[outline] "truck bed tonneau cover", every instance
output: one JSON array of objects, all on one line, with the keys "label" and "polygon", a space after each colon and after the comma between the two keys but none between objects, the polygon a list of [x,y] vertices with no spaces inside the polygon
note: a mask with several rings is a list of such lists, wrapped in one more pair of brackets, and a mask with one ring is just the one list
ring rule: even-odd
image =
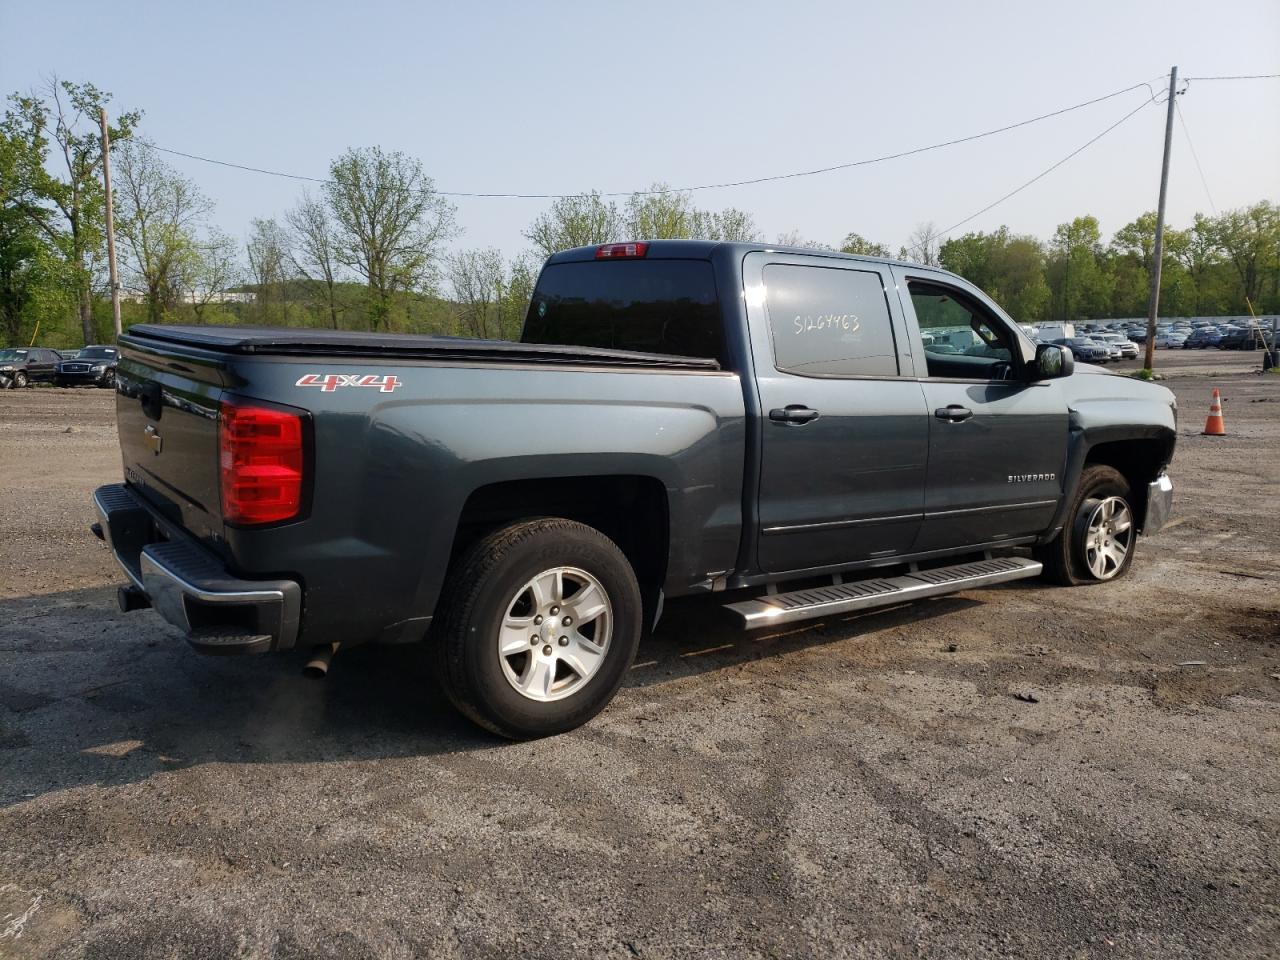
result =
[{"label": "truck bed tonneau cover", "polygon": [[499,362],[633,366],[720,370],[717,360],[587,347],[549,345],[424,335],[322,330],[302,328],[276,328],[137,324],[120,339],[123,345],[145,346],[147,341],[187,345],[222,353],[270,355],[315,355],[385,357],[412,359],[483,360]]}]

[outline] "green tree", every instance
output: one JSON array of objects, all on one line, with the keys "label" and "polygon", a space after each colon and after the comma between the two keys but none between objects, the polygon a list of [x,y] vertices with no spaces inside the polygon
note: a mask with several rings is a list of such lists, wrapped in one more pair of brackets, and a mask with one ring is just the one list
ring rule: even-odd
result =
[{"label": "green tree", "polygon": [[368,315],[370,329],[389,328],[392,305],[397,293],[433,288],[442,244],[457,233],[455,208],[435,190],[434,182],[425,173],[420,162],[397,151],[390,152],[374,147],[351,149],[332,163],[324,191],[336,228],[336,259],[364,279],[369,294]]},{"label": "green tree", "polygon": [[991,233],[973,232],[946,241],[940,246],[939,259],[942,266],[967,278],[985,291],[1020,322],[1033,322],[1046,319],[1051,296],[1045,277],[1045,253],[1040,243],[1034,237],[1013,235],[1003,226]]},{"label": "green tree", "polygon": [[230,288],[240,284],[243,278],[238,241],[214,227],[208,233],[193,244],[191,256],[186,258],[180,280],[184,300],[191,308],[197,323],[206,323],[208,309]]},{"label": "green tree", "polygon": [[1055,319],[1072,321],[1108,316],[1114,279],[1102,268],[1103,249],[1098,221],[1095,217],[1087,215],[1058,226],[1051,242],[1052,255],[1047,273],[1054,304]]},{"label": "green tree", "polygon": [[197,231],[213,207],[192,182],[164,163],[151,145],[142,140],[134,139],[125,143],[118,152],[114,180],[115,201],[118,208],[117,233],[124,272],[145,295],[148,322],[159,323],[181,296],[185,279],[195,271],[199,257]]},{"label": "green tree", "polygon": [[1235,269],[1239,282],[1239,294],[1236,303],[1237,309],[1245,309],[1245,298],[1257,309],[1264,309],[1271,304],[1263,302],[1263,293],[1268,281],[1273,297],[1276,291],[1277,277],[1280,272],[1280,205],[1264,200],[1251,206],[1226,212],[1210,221],[1209,230],[1215,244],[1222,252],[1226,261]]},{"label": "green tree", "polygon": [[35,173],[44,161],[39,139],[30,137],[30,132],[7,122],[0,125],[0,316],[6,344],[24,343],[27,326],[34,327],[34,314],[39,304],[57,289],[56,258],[51,254],[49,235],[37,225],[43,211],[33,187]]},{"label": "green tree", "polygon": [[760,239],[754,220],[750,214],[737,208],[729,207],[717,211],[693,210],[691,236],[695,238],[724,242],[752,242]]},{"label": "green tree", "polygon": [[[104,241],[104,197],[101,180],[102,158],[99,113],[112,97],[89,83],[78,84],[52,78],[36,93],[11,96],[4,122],[7,129],[17,130],[25,141],[52,150],[54,156],[33,173],[33,189],[38,202],[28,211],[38,229],[42,230],[64,263],[78,309],[83,341],[87,344],[95,340],[92,309],[92,263]],[[109,132],[113,143],[122,143],[130,136],[141,115],[137,111],[119,114]]]},{"label": "green tree", "polygon": [[615,203],[605,200],[597,191],[586,194],[560,198],[553,202],[549,209],[536,217],[524,235],[545,258],[563,249],[583,246],[599,245],[620,240],[626,224]]},{"label": "green tree", "polygon": [[843,253],[879,257],[890,257],[891,253],[888,247],[882,244],[870,241],[855,232],[851,232],[844,238],[838,250]]},{"label": "green tree", "polygon": [[695,220],[697,213],[687,192],[673,191],[665,184],[655,182],[646,193],[632,195],[628,201],[625,214],[625,231],[628,239],[687,239],[694,236]]},{"label": "green tree", "polygon": [[304,191],[300,202],[284,216],[291,232],[290,243],[290,256],[297,271],[309,279],[321,283],[329,324],[334,330],[339,329],[338,293],[341,268],[337,258],[337,238],[332,215],[322,199]]},{"label": "green tree", "polygon": [[512,284],[517,281],[498,249],[464,250],[449,259],[448,273],[463,332],[469,336],[485,339],[513,339],[518,335],[524,315],[519,300],[511,297]]},{"label": "green tree", "polygon": [[824,242],[805,239],[799,230],[794,229],[777,235],[776,243],[780,246],[832,251],[834,248]]},{"label": "green tree", "polygon": [[255,288],[254,311],[262,324],[278,323],[287,325],[289,318],[288,285],[293,276],[289,237],[274,218],[253,218],[246,248],[251,280]]},{"label": "green tree", "polygon": [[1171,255],[1177,259],[1189,278],[1192,286],[1192,300],[1190,314],[1195,315],[1207,315],[1225,307],[1221,300],[1221,292],[1215,289],[1214,275],[1223,264],[1223,254],[1217,243],[1212,222],[1202,214],[1196,214],[1192,227],[1184,231],[1170,231],[1169,246]]}]

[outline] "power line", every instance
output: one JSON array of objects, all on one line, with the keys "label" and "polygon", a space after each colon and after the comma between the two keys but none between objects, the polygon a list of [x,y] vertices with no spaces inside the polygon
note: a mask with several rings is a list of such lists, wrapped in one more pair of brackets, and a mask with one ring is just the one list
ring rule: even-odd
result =
[{"label": "power line", "polygon": [[938,236],[944,236],[985,213],[1032,185],[1069,161],[1135,115],[1141,110],[1154,102],[1154,97],[1144,102],[1064,157],[1037,175],[1003,196],[945,230],[940,232]]},{"label": "power line", "polygon": [[[1150,81],[1143,81],[1111,93],[1018,122],[976,134],[885,155],[807,170],[734,181],[719,182],[665,190],[616,191],[601,193],[601,197],[622,197],[700,191],[753,185],[812,176],[900,159],[997,135],[1106,101],[1146,86],[1150,95]],[[212,158],[155,145],[155,150],[190,159],[255,173],[321,184],[332,182],[326,179],[266,169]],[[519,199],[560,199],[581,197],[589,194],[437,191],[442,196],[465,198]]]},{"label": "power line", "polygon": [[1180,104],[1175,101],[1175,110],[1186,140],[1196,168],[1205,191],[1211,208],[1216,216],[1218,212],[1212,196],[1192,139],[1180,108]]},{"label": "power line", "polygon": [[326,179],[318,178],[297,174],[275,171],[197,155],[159,146],[151,143],[152,148],[161,152],[207,163],[223,166],[236,169],[284,178],[323,184],[333,182]]},{"label": "power line", "polygon": [[1280,78],[1280,74],[1269,74],[1265,75],[1239,75],[1217,76],[1184,77],[1184,79],[1190,81],[1219,81],[1242,80],[1267,79],[1275,79]]}]

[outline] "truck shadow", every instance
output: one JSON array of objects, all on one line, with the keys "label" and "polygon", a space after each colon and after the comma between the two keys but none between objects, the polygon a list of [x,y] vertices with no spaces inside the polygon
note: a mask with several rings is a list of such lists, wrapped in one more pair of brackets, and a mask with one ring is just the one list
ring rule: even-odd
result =
[{"label": "truck shadow", "polygon": [[[305,653],[224,659],[198,656],[152,612],[124,615],[115,611],[113,589],[99,588],[0,601],[0,809],[52,792],[92,784],[109,787],[142,781],[157,773],[210,763],[317,763],[432,756],[502,748],[506,742],[482,731],[458,714],[438,690],[420,647],[362,647],[340,652],[324,681],[302,676]],[[623,687],[646,687],[929,618],[978,603],[964,598],[948,598],[851,617],[797,624],[788,630],[743,633],[720,607],[724,599],[708,597],[674,603],[654,636],[645,641]]]}]

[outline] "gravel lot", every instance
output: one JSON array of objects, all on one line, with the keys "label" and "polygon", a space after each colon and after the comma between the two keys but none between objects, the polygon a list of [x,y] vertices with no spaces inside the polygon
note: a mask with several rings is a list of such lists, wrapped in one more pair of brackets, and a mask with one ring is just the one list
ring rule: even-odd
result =
[{"label": "gravel lot", "polygon": [[[153,613],[117,614],[112,593],[119,578],[105,548],[88,534],[90,490],[121,475],[108,393],[45,388],[0,392],[0,957],[806,957],[869,956],[1180,957],[1277,956],[1280,924],[1280,377],[1249,375],[1260,354],[1161,352],[1181,409],[1174,521],[1142,545],[1131,578],[1115,585],[1063,591],[1032,581],[759,636],[737,633],[710,602],[673,604],[612,707],[586,728],[549,741],[510,745],[474,730],[443,702],[411,648],[360,649],[339,655],[327,681],[303,678],[300,657],[199,658]],[[1200,437],[1212,386],[1223,389],[1228,438]]]}]

